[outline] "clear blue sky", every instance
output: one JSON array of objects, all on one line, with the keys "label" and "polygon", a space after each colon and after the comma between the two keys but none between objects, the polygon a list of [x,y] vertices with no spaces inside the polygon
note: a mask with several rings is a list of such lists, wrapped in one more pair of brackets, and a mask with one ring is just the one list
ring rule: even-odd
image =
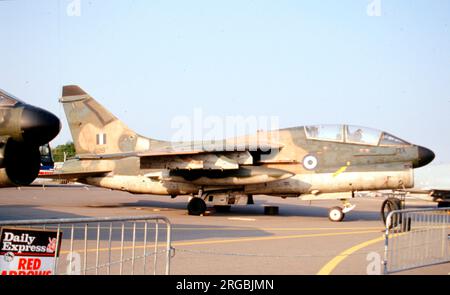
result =
[{"label": "clear blue sky", "polygon": [[0,87],[33,104],[49,109],[63,120],[63,130],[52,144],[59,144],[71,140],[62,108],[57,102],[63,84],[78,84],[139,133],[161,139],[170,139],[173,132],[171,121],[177,115],[192,116],[194,108],[200,107],[205,115],[280,116],[280,127],[324,123],[350,123],[386,130],[411,142],[426,146],[437,152],[436,162],[450,162],[450,0],[404,1],[381,0],[381,16],[367,16],[367,6],[374,0],[334,1],[169,1],[81,0],[81,16],[68,16],[66,10],[70,0],[18,0],[0,2]]}]

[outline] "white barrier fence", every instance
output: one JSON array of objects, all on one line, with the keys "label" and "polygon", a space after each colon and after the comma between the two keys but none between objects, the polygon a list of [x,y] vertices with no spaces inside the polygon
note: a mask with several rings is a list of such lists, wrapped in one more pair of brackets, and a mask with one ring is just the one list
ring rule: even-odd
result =
[{"label": "white barrier fence", "polygon": [[[25,220],[17,221],[0,221],[1,234],[0,265],[0,271],[13,274],[37,274],[43,274],[37,272],[38,268],[51,261],[52,266],[47,266],[46,274],[81,274],[85,275],[102,274],[170,274],[170,263],[173,252],[171,244],[171,234],[172,229],[170,221],[164,216],[151,215],[146,216],[58,219]],[[165,263],[158,263],[162,259]],[[39,259],[29,258],[33,256]],[[38,250],[43,252],[37,254]]]},{"label": "white barrier fence", "polygon": [[449,238],[450,230],[450,208],[441,208],[437,209],[426,209],[398,210],[390,212],[387,218],[385,233],[384,273],[387,274],[419,267],[433,265],[448,262],[450,261],[450,242]]}]

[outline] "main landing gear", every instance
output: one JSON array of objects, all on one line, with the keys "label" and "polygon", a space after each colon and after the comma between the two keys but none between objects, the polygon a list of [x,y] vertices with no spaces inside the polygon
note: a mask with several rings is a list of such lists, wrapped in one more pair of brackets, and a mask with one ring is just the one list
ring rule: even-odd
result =
[{"label": "main landing gear", "polygon": [[339,207],[333,207],[329,210],[329,214],[328,216],[330,221],[337,222],[341,222],[344,218],[346,213],[347,213],[353,210],[356,206],[357,205],[353,205],[347,200],[342,200],[343,204],[343,208]]},{"label": "main landing gear", "polygon": [[189,202],[187,207],[189,215],[201,215],[205,213],[207,209],[207,207],[214,206],[215,212],[229,212],[232,205],[243,205],[254,204],[253,200],[252,195],[242,194],[244,193],[233,191],[213,191],[203,192],[201,189],[197,194],[192,196]]},{"label": "main landing gear", "polygon": [[192,197],[187,206],[189,216],[190,215],[200,215],[204,214],[207,208],[205,201],[200,197]]},{"label": "main landing gear", "polygon": [[386,221],[387,217],[391,211],[399,210],[404,209],[404,203],[402,200],[395,197],[390,197],[383,201],[381,208],[381,216],[384,224],[386,224]]}]

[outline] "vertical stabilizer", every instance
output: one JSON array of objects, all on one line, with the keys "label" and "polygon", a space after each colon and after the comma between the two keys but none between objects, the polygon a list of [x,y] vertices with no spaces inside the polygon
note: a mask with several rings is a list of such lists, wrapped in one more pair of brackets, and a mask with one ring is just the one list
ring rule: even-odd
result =
[{"label": "vertical stabilizer", "polygon": [[77,155],[88,154],[107,154],[146,151],[150,149],[150,145],[153,140],[141,136],[131,130],[121,121],[101,105],[97,101],[78,86],[75,85],[63,86],[62,97],[60,101],[63,105],[66,116],[75,146]]}]

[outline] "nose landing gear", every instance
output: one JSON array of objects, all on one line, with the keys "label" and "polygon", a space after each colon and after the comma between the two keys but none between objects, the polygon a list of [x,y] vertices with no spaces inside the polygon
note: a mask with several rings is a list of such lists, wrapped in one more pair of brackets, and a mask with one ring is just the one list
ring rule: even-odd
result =
[{"label": "nose landing gear", "polygon": [[353,209],[357,206],[352,204],[347,200],[342,200],[343,202],[343,208],[339,207],[333,207],[329,210],[329,214],[328,216],[330,221],[337,222],[341,222],[344,218],[346,213],[347,213],[353,210]]}]

